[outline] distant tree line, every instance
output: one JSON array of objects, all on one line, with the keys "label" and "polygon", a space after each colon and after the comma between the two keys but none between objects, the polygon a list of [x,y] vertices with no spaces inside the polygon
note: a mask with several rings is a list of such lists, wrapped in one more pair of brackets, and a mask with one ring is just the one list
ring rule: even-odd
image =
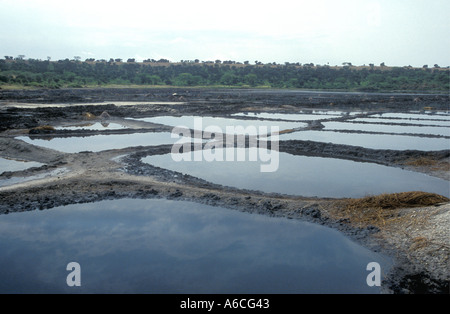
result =
[{"label": "distant tree line", "polygon": [[256,61],[252,64],[247,61],[241,62],[214,60],[216,61],[185,60],[173,63],[166,59],[155,60],[150,58],[140,63],[131,58],[124,61],[122,59],[96,60],[92,58],[80,62],[80,57],[56,61],[32,59],[25,60],[23,54],[17,58],[7,56],[0,60],[0,86],[27,86],[43,88],[58,88],[69,87],[76,88],[113,85],[157,85],[180,86],[215,86],[291,88],[332,90],[387,91],[419,91],[449,91],[449,68],[440,68],[436,63],[433,69],[426,66],[421,68],[405,67],[388,67],[383,63],[378,66],[373,65],[357,67],[348,62],[344,62],[342,67],[332,67],[325,65],[290,63],[280,64],[272,63],[266,64]]}]

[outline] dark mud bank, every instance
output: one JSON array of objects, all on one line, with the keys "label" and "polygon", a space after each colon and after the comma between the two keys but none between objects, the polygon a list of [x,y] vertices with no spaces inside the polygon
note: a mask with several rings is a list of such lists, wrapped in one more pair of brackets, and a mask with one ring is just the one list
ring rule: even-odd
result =
[{"label": "dark mud bank", "polygon": [[[71,115],[78,113],[91,112],[99,116],[105,110],[113,116],[122,117],[131,117],[157,115],[171,113],[196,114],[200,112],[204,115],[213,114],[232,114],[246,109],[256,111],[269,109],[275,112],[288,112],[294,109],[327,109],[360,110],[383,111],[424,110],[424,108],[432,108],[438,110],[449,110],[449,95],[443,94],[411,94],[377,93],[316,92],[292,90],[227,89],[207,89],[164,88],[160,89],[75,89],[10,91],[6,90],[0,90],[0,107],[2,111],[0,125],[2,129],[23,127],[27,128],[36,127],[48,118],[61,118],[70,119]],[[79,106],[72,106],[70,113],[52,108],[43,108],[38,112],[31,112],[25,108],[2,108],[2,104],[19,103],[49,104],[83,104]],[[138,102],[177,102],[181,104],[147,106],[136,109],[131,107],[119,108],[112,104],[119,101]],[[104,101],[105,106],[99,107],[90,105]]]}]

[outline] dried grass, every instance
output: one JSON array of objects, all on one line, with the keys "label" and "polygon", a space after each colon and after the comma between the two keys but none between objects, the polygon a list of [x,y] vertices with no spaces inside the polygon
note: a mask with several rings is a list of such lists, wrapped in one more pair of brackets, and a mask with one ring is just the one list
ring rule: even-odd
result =
[{"label": "dried grass", "polygon": [[414,166],[433,166],[437,164],[437,161],[433,159],[424,157],[420,157],[420,158],[408,160],[405,164],[407,165]]},{"label": "dried grass", "polygon": [[426,167],[434,171],[449,171],[450,169],[450,164],[448,160],[437,160],[427,157],[419,157],[421,158],[410,159],[405,162],[405,165],[409,166],[420,167]]},{"label": "dried grass", "polygon": [[43,125],[41,126],[40,126],[30,129],[29,133],[33,134],[34,133],[41,133],[54,131],[56,129],[52,126],[48,125]]},{"label": "dried grass", "polygon": [[295,129],[284,129],[286,130],[279,131],[278,134],[292,133],[294,130]]},{"label": "dried grass", "polygon": [[418,191],[411,192],[406,192],[387,194],[383,194],[375,196],[369,196],[362,198],[348,200],[347,208],[352,209],[370,208],[387,209],[405,208],[414,207],[432,206],[433,205],[450,201],[448,198],[437,194]]},{"label": "dried grass", "polygon": [[42,125],[44,126],[40,126],[33,128],[33,130],[46,131],[51,131],[55,130],[53,126],[47,125]]},{"label": "dried grass", "polygon": [[90,120],[95,119],[96,119],[96,116],[94,114],[87,112],[83,114],[84,119]]},{"label": "dried grass", "polygon": [[378,227],[385,226],[387,223],[394,222],[399,216],[397,209],[408,208],[432,206],[438,204],[448,202],[450,201],[448,198],[437,194],[418,191],[411,192],[407,192],[387,194],[383,194],[375,196],[369,196],[361,198],[344,200],[341,206],[341,214],[348,218],[354,223],[365,225],[374,225]]},{"label": "dried grass", "polygon": [[412,242],[409,249],[412,251],[413,251],[426,247],[430,244],[430,242],[427,238],[420,236],[413,238],[411,242]]}]

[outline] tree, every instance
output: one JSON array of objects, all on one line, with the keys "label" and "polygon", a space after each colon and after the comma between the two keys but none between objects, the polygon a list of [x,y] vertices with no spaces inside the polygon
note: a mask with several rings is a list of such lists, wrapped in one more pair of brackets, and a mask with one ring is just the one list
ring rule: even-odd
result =
[{"label": "tree", "polygon": [[80,61],[81,57],[79,56],[74,56],[74,58],[78,63]]},{"label": "tree", "polygon": [[234,74],[231,72],[226,72],[221,78],[220,82],[224,85],[229,85],[229,86],[233,85],[237,85],[236,84],[239,78]]},{"label": "tree", "polygon": [[194,86],[199,84],[201,80],[201,77],[196,75],[193,75],[189,73],[180,73],[175,79],[175,85],[182,86]]},{"label": "tree", "polygon": [[385,67],[385,62],[383,62],[381,63],[380,64],[381,67]]},{"label": "tree", "polygon": [[245,82],[249,85],[252,86],[256,86],[257,84],[257,80],[258,78],[256,74],[251,73],[244,76],[244,78]]}]

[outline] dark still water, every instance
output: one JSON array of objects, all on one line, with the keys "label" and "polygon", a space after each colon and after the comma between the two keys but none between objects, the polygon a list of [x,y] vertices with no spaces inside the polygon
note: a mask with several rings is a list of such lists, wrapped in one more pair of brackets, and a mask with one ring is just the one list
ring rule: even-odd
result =
[{"label": "dark still water", "polygon": [[[309,223],[246,213],[184,201],[123,199],[92,203],[70,205],[49,210],[8,214],[0,216],[0,293],[249,293],[380,293],[378,286],[369,287],[365,281],[369,273],[366,269],[368,262],[379,262],[383,274],[388,271],[391,263],[389,259],[362,247],[335,230]],[[65,270],[69,262],[77,262],[80,266],[80,286],[69,287],[65,281],[72,269]]]}]

